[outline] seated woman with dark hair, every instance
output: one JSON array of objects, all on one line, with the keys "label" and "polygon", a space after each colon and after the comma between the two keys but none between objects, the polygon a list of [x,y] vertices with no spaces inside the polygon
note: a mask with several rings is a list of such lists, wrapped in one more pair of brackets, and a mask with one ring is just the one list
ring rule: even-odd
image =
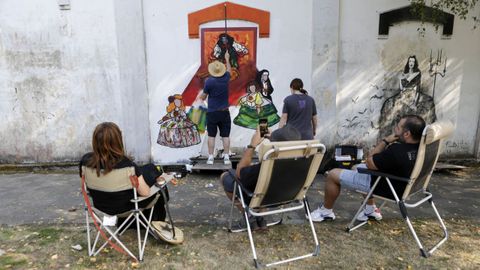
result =
[{"label": "seated woman with dark hair", "polygon": [[[160,172],[157,169],[152,163],[141,167],[137,166],[131,159],[126,156],[121,132],[119,128],[115,123],[109,122],[105,122],[96,126],[92,139],[92,144],[93,152],[88,153],[83,156],[79,164],[80,172],[80,177],[82,177],[82,167],[85,166],[96,171],[97,175],[109,173],[116,169],[120,169],[128,167],[134,167],[138,182],[137,192],[139,196],[148,196],[150,193],[150,187],[156,183],[164,181],[171,176]],[[129,200],[133,199],[133,192],[129,190],[114,192],[105,192],[92,189],[88,190],[94,201],[94,206],[98,209],[109,215],[116,215],[130,210],[134,208],[133,203]],[[163,196],[160,196],[155,205],[152,220],[159,221],[164,221],[166,216]],[[154,199],[153,195],[152,197],[139,203],[139,207],[145,207]],[[149,208],[143,213],[147,216],[151,213]],[[168,200],[168,191],[165,186],[165,190]]]}]

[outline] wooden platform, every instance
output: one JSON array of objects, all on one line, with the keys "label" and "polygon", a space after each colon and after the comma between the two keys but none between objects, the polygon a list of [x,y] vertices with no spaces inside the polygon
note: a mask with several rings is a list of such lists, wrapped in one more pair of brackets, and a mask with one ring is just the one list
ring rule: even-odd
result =
[{"label": "wooden platform", "polygon": [[[236,164],[241,160],[241,156],[239,155],[235,155],[230,157],[231,164],[227,165],[226,166],[223,162],[223,158],[215,158],[214,163],[213,165],[206,164],[206,162],[208,158],[207,156],[201,156],[191,157],[190,159],[194,165],[193,164],[192,171],[196,172],[203,171],[223,171],[228,170],[234,168],[236,168]],[[251,160],[256,163],[258,159],[255,157]]]}]

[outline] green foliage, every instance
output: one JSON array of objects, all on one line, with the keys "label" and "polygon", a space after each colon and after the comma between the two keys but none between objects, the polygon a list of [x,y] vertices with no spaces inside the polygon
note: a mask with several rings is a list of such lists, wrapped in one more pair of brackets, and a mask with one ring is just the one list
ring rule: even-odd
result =
[{"label": "green foliage", "polygon": [[[439,10],[443,10],[452,13],[457,16],[463,20],[467,19],[468,14],[473,10],[478,3],[478,0],[410,0],[412,7],[415,12],[421,16],[423,16],[423,7],[428,6]],[[476,23],[479,18],[473,15],[472,18]]]},{"label": "green foliage", "polygon": [[442,18],[440,10],[446,11],[451,13],[463,20],[469,19],[473,20],[474,24],[473,28],[476,28],[480,22],[480,18],[474,14],[469,17],[470,12],[474,10],[478,3],[478,0],[410,0],[412,7],[412,12],[418,14],[422,19],[423,22],[426,15],[424,7],[429,6],[439,11],[436,12],[434,11],[432,15],[434,22],[441,22]]}]

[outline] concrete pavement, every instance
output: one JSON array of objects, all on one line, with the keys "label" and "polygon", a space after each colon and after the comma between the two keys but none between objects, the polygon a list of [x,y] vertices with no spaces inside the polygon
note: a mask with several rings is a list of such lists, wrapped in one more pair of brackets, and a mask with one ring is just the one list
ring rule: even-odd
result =
[{"label": "concrete pavement", "polygon": [[[38,174],[34,173],[0,174],[0,225],[69,223],[80,224],[84,222],[84,213],[83,200],[80,190],[80,180],[77,173],[56,173]],[[171,196],[170,207],[175,221],[184,225],[209,224],[221,227],[225,226],[229,211],[229,202],[225,196],[218,180],[220,172],[190,174],[184,178],[179,180],[176,186],[170,184],[169,188]],[[480,192],[480,167],[463,170],[435,172],[432,179],[431,190],[434,195],[434,200],[442,216],[447,219],[459,217],[472,219],[476,222],[480,222],[480,203],[478,199]],[[344,190],[341,194],[335,206],[336,220],[340,225],[347,224],[355,212],[361,201],[362,197],[356,193]],[[324,179],[323,175],[318,175],[308,194],[310,204],[313,209],[323,200],[323,187]],[[394,204],[387,204],[382,212],[385,218],[401,218]],[[302,211],[287,215],[286,223],[299,223],[305,221]],[[411,212],[422,217],[432,216],[432,212],[428,212],[429,208],[426,204],[419,209]]]}]

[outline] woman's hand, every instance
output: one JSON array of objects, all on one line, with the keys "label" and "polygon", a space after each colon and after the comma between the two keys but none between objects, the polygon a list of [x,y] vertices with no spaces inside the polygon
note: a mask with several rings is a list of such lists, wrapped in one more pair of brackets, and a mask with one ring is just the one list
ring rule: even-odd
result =
[{"label": "woman's hand", "polygon": [[162,173],[162,175],[158,177],[157,178],[156,180],[158,184],[162,185],[163,184],[172,180],[174,177],[173,175],[165,173]]}]

